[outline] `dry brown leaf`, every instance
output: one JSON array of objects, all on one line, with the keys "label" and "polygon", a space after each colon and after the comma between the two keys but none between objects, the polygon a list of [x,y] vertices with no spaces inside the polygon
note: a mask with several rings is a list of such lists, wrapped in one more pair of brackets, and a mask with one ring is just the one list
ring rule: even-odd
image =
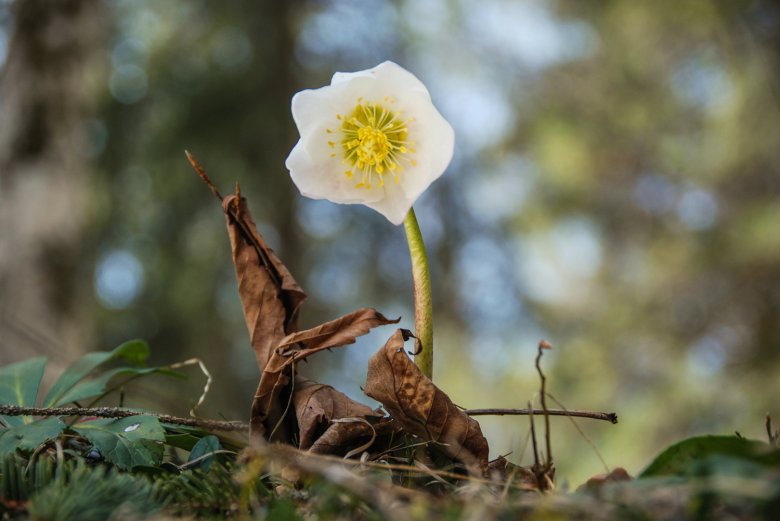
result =
[{"label": "dry brown leaf", "polygon": [[[273,433],[282,418],[277,414],[273,413],[280,403],[285,401],[281,399],[283,392],[290,383],[293,364],[317,352],[334,347],[347,345],[355,342],[356,337],[367,334],[373,327],[399,322],[387,318],[372,308],[363,308],[311,329],[291,334],[279,341],[264,369],[255,397],[252,413],[252,424],[259,423],[264,424],[269,433]],[[293,399],[298,390],[294,389]]]},{"label": "dry brown leaf", "polygon": [[[259,368],[264,368],[271,358],[273,350],[285,336],[297,329],[297,318],[300,307],[306,298],[305,293],[258,232],[247,207],[246,200],[235,195],[229,195],[223,199],[222,205],[227,217],[227,226],[244,314],[252,345]],[[261,415],[259,409],[261,405],[256,398],[252,404],[251,427],[253,434],[262,434],[267,431],[264,423],[276,423],[284,412],[282,404],[265,404]],[[281,430],[280,435],[286,434]]]},{"label": "dry brown leaf", "polygon": [[489,449],[478,422],[468,416],[461,410],[417,368],[404,351],[404,342],[413,336],[408,330],[398,329],[385,345],[370,359],[365,390],[367,395],[382,403],[385,408],[406,431],[428,440],[438,442],[446,454],[484,475],[487,471]]},{"label": "dry brown leaf", "polygon": [[309,449],[328,427],[332,419],[339,418],[368,416],[375,414],[369,406],[355,402],[342,393],[330,386],[300,377],[296,379],[293,401],[299,426],[299,448],[304,450]]},{"label": "dry brown leaf", "polygon": [[[236,270],[239,290],[246,322],[259,367],[265,367],[272,354],[273,349],[283,337],[297,329],[297,320],[300,307],[306,299],[306,295],[286,267],[267,244],[259,233],[248,209],[245,198],[230,195],[225,197],[222,204],[227,216],[227,223],[233,259]],[[238,216],[238,220],[234,219],[231,213]]]},{"label": "dry brown leaf", "polygon": [[368,416],[364,418],[356,417],[333,420],[330,425],[312,445],[309,449],[312,452],[320,454],[344,454],[345,459],[360,454],[371,449],[375,453],[386,450],[392,434],[400,434],[402,430],[399,424],[389,417]]},{"label": "dry brown leaf", "polygon": [[383,325],[398,323],[400,319],[388,319],[376,310],[372,308],[362,308],[348,314],[310,329],[293,333],[282,339],[279,343],[266,367],[266,372],[275,372],[292,363],[305,358],[316,352],[335,347],[344,346],[354,343],[357,337],[367,334],[372,328]]},{"label": "dry brown leaf", "polygon": [[328,385],[320,384],[304,378],[296,378],[293,400],[299,427],[299,448],[322,454],[347,453],[353,449],[367,450],[380,435],[386,434],[389,421],[382,413],[355,401]]}]

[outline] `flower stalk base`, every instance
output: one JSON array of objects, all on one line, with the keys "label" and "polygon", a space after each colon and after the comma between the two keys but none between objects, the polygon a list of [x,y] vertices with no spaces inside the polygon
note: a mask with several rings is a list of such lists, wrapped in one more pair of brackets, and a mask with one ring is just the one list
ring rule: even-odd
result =
[{"label": "flower stalk base", "polygon": [[411,258],[414,289],[415,317],[415,334],[421,343],[422,351],[415,356],[414,361],[424,375],[432,380],[433,360],[432,301],[429,269],[426,251],[414,210],[410,209],[404,221],[404,225]]}]

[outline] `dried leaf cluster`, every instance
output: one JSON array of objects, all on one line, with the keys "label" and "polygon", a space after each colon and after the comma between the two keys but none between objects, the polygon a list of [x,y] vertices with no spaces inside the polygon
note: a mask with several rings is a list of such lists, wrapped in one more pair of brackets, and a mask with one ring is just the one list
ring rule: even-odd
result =
[{"label": "dried leaf cluster", "polygon": [[315,453],[370,457],[390,450],[392,442],[408,435],[421,439],[440,453],[466,467],[471,473],[484,475],[488,470],[488,445],[478,423],[463,412],[415,366],[405,351],[405,342],[413,337],[409,331],[398,329],[370,360],[365,392],[385,407],[376,410],[357,402],[330,386],[318,383],[297,374],[297,363],[318,352],[351,344],[375,327],[397,323],[400,319],[389,319],[373,308],[363,308],[313,328],[299,331],[297,326],[299,311],[306,298],[305,292],[258,232],[244,198],[238,193],[222,199],[245,319],[261,376],[252,404],[250,422],[252,434],[273,441],[292,444]]}]

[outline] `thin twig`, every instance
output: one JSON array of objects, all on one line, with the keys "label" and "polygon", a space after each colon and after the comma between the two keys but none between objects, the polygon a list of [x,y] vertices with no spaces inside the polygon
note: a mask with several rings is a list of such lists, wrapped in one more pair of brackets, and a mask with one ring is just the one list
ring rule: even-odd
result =
[{"label": "thin twig", "polygon": [[155,416],[160,422],[202,428],[207,430],[224,431],[239,431],[248,429],[248,425],[242,422],[232,421],[221,421],[204,419],[184,418],[167,415],[110,407],[74,407],[52,408],[23,407],[12,405],[0,405],[0,415],[13,416],[86,416],[106,418],[123,418],[135,416]]},{"label": "thin twig", "polygon": [[[539,467],[539,460],[537,442],[535,430],[534,418],[533,411],[529,416],[532,443],[534,459],[534,468]],[[531,402],[529,400],[528,404],[529,410],[533,410],[531,406]]]},{"label": "thin twig", "polygon": [[545,422],[545,438],[547,453],[546,455],[547,465],[551,467],[553,460],[551,450],[549,413],[546,404],[546,379],[540,364],[544,349],[552,349],[551,344],[545,340],[541,340],[538,345],[538,353],[535,361],[535,365],[540,377],[541,382],[540,393],[540,399],[543,410]]},{"label": "thin twig", "polygon": [[188,461],[182,465],[178,465],[178,470],[183,471],[187,469],[187,468],[198,464],[206,459],[214,456],[220,454],[230,454],[235,456],[237,453],[234,451],[229,450],[219,449],[204,454],[200,456]]},{"label": "thin twig", "polygon": [[195,158],[189,151],[185,150],[185,154],[188,160],[196,172],[207,185],[215,196],[221,201],[223,200],[223,196],[221,195],[219,191],[208,176],[203,168]]},{"label": "thin twig", "polygon": [[192,365],[198,365],[201,371],[206,377],[206,382],[202,393],[195,405],[190,410],[189,415],[195,418],[197,408],[203,403],[207,395],[213,380],[212,376],[202,360],[196,357],[177,363],[170,365],[170,369],[176,369]]},{"label": "thin twig", "polygon": [[780,431],[775,431],[773,430],[771,417],[769,413],[766,414],[765,424],[768,437],[770,445],[777,445],[778,439],[780,436]]},{"label": "thin twig", "polygon": [[525,455],[526,451],[528,447],[531,436],[530,435],[530,431],[528,431],[524,437],[524,438],[518,457],[518,461],[522,461]]},{"label": "thin twig", "polygon": [[[278,288],[282,288],[281,278],[274,267],[258,237],[243,218],[240,211],[240,204],[241,198],[240,191],[240,187],[237,182],[236,189],[236,198],[234,204],[235,208],[228,205],[222,208],[236,224],[244,235],[245,240],[251,244],[255,250],[260,260],[266,269],[273,282]],[[185,154],[193,168],[199,176],[207,185],[212,192],[222,203],[225,200],[219,191],[207,175],[204,169],[190,152],[185,150]]]},{"label": "thin twig", "polygon": [[348,423],[353,422],[362,423],[368,426],[372,431],[372,436],[366,443],[348,452],[344,457],[348,459],[353,456],[361,454],[373,445],[376,440],[377,434],[376,429],[365,418],[353,417],[351,418],[332,419],[332,423]]},{"label": "thin twig", "polygon": [[[587,418],[591,419],[608,421],[613,424],[618,424],[618,417],[616,413],[597,412],[576,410],[556,409],[548,409],[547,412],[549,416],[563,416]],[[480,416],[493,415],[497,416],[508,415],[520,415],[543,414],[543,409],[516,409],[494,408],[487,408],[483,409],[467,409],[462,411],[469,416]]]},{"label": "thin twig", "polygon": [[[575,415],[569,415],[569,420],[581,436],[592,449],[597,456],[604,467],[606,472],[609,473],[610,471],[609,467],[598,450],[596,446],[584,432],[579,426],[573,417]],[[565,406],[552,395],[548,393],[548,397],[560,407],[561,407],[565,410]]]}]

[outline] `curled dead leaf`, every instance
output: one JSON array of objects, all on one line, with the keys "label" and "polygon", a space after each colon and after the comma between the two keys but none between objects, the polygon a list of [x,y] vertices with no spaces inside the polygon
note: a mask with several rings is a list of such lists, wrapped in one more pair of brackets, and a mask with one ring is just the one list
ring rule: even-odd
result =
[{"label": "curled dead leaf", "polygon": [[463,463],[470,469],[484,475],[488,467],[488,444],[482,433],[478,422],[468,416],[461,410],[417,368],[404,351],[404,342],[413,336],[408,330],[398,329],[385,345],[370,359],[365,391],[367,395],[382,403],[385,408],[406,431],[424,439],[437,442],[447,455]]},{"label": "curled dead leaf", "polygon": [[[265,368],[271,358],[273,350],[286,335],[297,329],[297,320],[300,307],[306,298],[306,294],[259,233],[248,209],[245,198],[230,194],[222,200],[222,207],[226,214],[228,231],[241,301],[246,323],[257,362],[261,369]],[[281,403],[260,403],[257,397],[253,400],[250,424],[252,433],[259,435],[267,432],[268,424],[275,425],[281,420],[284,409]],[[283,428],[278,432],[280,440],[289,436]]]},{"label": "curled dead leaf", "polygon": [[399,424],[390,417],[368,416],[366,417],[350,417],[333,420],[330,425],[308,450],[312,452],[322,454],[343,454],[346,459],[370,450],[374,454],[388,449],[388,443],[394,435],[400,434],[402,430]]},{"label": "curled dead leaf", "polygon": [[280,341],[266,367],[266,371],[277,371],[288,365],[305,358],[312,354],[326,349],[348,345],[354,343],[357,337],[367,334],[373,327],[397,323],[400,319],[389,319],[373,308],[362,308],[348,314],[310,329],[290,334]]},{"label": "curled dead leaf", "polygon": [[249,211],[245,198],[238,198],[235,194],[225,197],[222,204],[227,216],[227,224],[231,247],[245,319],[259,367],[264,368],[271,356],[272,351],[285,336],[297,329],[297,318],[301,306],[307,297],[292,275],[259,233]]},{"label": "curled dead leaf", "polygon": [[391,421],[380,412],[374,411],[369,407],[353,400],[330,386],[314,382],[304,378],[296,378],[293,401],[299,428],[299,448],[322,454],[344,454],[349,457],[369,449],[379,438],[388,434]]},{"label": "curled dead leaf", "polygon": [[374,414],[371,408],[366,405],[355,402],[342,393],[330,386],[299,377],[296,382],[293,400],[299,427],[299,448],[305,450],[311,447],[316,440],[330,425],[331,420],[338,418],[368,416]]},{"label": "curled dead leaf", "polygon": [[[292,373],[292,366],[297,362],[317,352],[334,347],[344,346],[355,342],[356,337],[367,334],[374,327],[399,322],[387,318],[373,308],[363,308],[314,328],[291,334],[279,341],[265,367],[256,393],[252,413],[252,424],[262,423],[270,434],[277,430],[283,418],[273,413],[283,401],[283,392],[289,385]],[[293,392],[293,401],[299,389],[295,388]]]}]

